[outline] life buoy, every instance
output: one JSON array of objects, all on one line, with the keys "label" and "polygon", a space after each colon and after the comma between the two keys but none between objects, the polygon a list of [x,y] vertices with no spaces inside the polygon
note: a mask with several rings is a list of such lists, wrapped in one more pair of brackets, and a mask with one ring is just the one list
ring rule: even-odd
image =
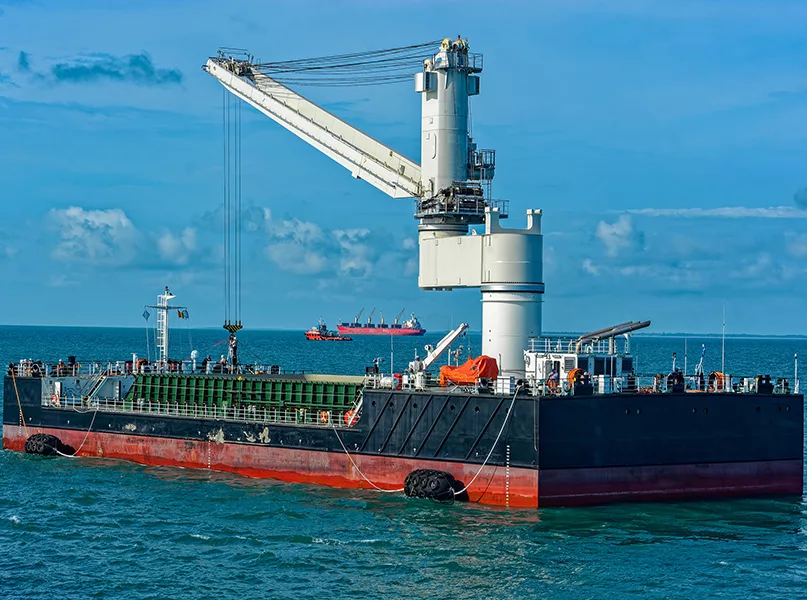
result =
[{"label": "life buoy", "polygon": [[582,378],[584,373],[583,369],[578,367],[579,368],[575,368],[568,372],[567,379],[570,385],[574,385],[579,382]]},{"label": "life buoy", "polygon": [[344,415],[344,420],[346,425],[350,426],[355,425],[358,421],[358,416],[354,410],[347,410]]},{"label": "life buoy", "polygon": [[710,391],[718,392],[723,391],[724,381],[724,374],[721,372],[713,372],[709,374],[708,381],[708,387]]},{"label": "life buoy", "polygon": [[323,423],[328,423],[329,419],[329,413],[326,411],[322,411],[320,414],[320,421]]},{"label": "life buoy", "polygon": [[60,399],[58,394],[54,393],[51,397],[51,404],[54,406],[59,406],[60,402]]}]

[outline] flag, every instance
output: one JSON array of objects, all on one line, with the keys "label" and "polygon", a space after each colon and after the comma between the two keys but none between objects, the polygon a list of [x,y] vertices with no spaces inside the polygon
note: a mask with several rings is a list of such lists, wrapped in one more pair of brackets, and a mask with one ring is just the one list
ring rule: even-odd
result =
[{"label": "flag", "polygon": [[150,314],[148,310],[146,309],[144,309],[143,315],[142,315],[145,320],[148,321]]},{"label": "flag", "polygon": [[187,310],[183,310],[183,318],[188,319],[189,317],[188,311]]},{"label": "flag", "polygon": [[177,312],[178,314],[178,318],[183,318],[183,312],[182,310],[178,310]]}]

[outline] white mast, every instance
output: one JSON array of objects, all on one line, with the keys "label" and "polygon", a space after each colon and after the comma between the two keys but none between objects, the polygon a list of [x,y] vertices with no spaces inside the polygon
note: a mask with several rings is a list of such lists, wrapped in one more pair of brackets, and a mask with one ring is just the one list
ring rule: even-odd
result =
[{"label": "white mast", "polygon": [[169,342],[168,315],[168,310],[183,310],[187,308],[183,306],[172,306],[168,302],[175,297],[166,285],[164,292],[158,295],[158,301],[156,305],[148,305],[147,308],[157,309],[156,342],[158,355],[157,370],[168,370],[168,346]]},{"label": "white mast", "polygon": [[723,390],[720,391],[725,391],[726,382],[725,365],[725,338],[726,304],[724,299],[723,308],[722,331],[721,356],[721,372],[723,384]]},{"label": "white mast", "polygon": [[157,334],[157,343],[159,356],[158,360],[161,367],[165,368],[167,364],[168,354],[168,310],[169,300],[176,298],[169,290],[167,285],[163,294],[158,295]]}]

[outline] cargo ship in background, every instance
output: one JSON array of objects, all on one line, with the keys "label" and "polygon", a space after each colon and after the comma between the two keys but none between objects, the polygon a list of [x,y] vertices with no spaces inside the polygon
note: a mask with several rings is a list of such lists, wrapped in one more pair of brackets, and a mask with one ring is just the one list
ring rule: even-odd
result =
[{"label": "cargo ship in background", "polygon": [[352,341],[352,338],[344,336],[328,330],[325,322],[320,318],[317,325],[305,332],[306,339],[313,341]]},{"label": "cargo ship in background", "polygon": [[[3,448],[36,454],[115,458],[146,464],[226,471],[248,476],[404,493],[410,496],[528,508],[619,502],[802,494],[804,467],[804,402],[796,365],[782,365],[773,376],[704,372],[702,359],[693,372],[682,372],[674,362],[662,372],[638,372],[630,335],[651,323],[629,321],[579,336],[552,337],[542,334],[543,261],[542,210],[528,208],[526,229],[503,228],[509,203],[490,197],[496,151],[478,149],[469,134],[469,98],[480,93],[481,55],[470,53],[467,40],[445,38],[442,42],[287,62],[259,63],[250,55],[224,48],[203,67],[237,99],[247,102],[349,170],[351,174],[395,198],[414,198],[418,223],[419,287],[426,290],[478,289],[482,304],[482,353],[461,364],[438,366],[438,361],[467,330],[466,323],[431,343],[399,373],[381,373],[380,358],[367,357],[364,374],[336,375],[283,370],[282,365],[240,362],[236,332],[240,330],[240,159],[223,173],[237,173],[235,187],[225,178],[225,329],[230,332],[227,357],[219,362],[169,359],[168,315],[178,309],[168,288],[157,298],[156,357],[129,354],[116,361],[45,357],[9,363],[4,381]],[[416,66],[415,91],[422,96],[421,164],[415,163],[317,106],[284,85],[333,75],[338,83],[374,84],[401,79],[389,69],[407,68]],[[419,322],[359,326],[360,315],[339,332],[423,335]],[[240,112],[225,94],[224,137],[238,139]]]},{"label": "cargo ship in background", "polygon": [[337,328],[339,334],[352,335],[382,335],[405,336],[423,336],[426,332],[416,317],[412,312],[410,318],[402,323],[398,322],[403,314],[404,309],[397,315],[392,324],[389,324],[384,321],[383,313],[381,312],[380,323],[376,324],[372,323],[372,317],[375,311],[375,307],[368,317],[366,323],[361,323],[360,319],[364,310],[363,308],[351,323],[347,323],[339,322]]}]

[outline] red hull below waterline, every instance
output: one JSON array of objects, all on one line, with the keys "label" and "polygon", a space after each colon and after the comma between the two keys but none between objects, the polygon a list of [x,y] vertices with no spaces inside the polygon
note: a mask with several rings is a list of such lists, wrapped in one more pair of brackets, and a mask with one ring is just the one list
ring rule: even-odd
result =
[{"label": "red hull below waterline", "polygon": [[339,335],[324,335],[316,333],[306,332],[305,335],[306,339],[313,341],[352,341],[352,338]]},{"label": "red hull below waterline", "polygon": [[337,329],[340,335],[373,335],[396,336],[422,336],[426,333],[425,329],[404,328],[370,327],[348,327],[339,325]]},{"label": "red hull below waterline", "polygon": [[[488,466],[483,469],[468,491],[470,501],[484,504],[528,508],[562,505],[590,505],[611,502],[692,499],[760,495],[793,495],[802,493],[802,466],[799,460],[781,460],[715,464],[548,470]],[[78,456],[120,459],[153,466],[173,466],[229,472],[251,477],[320,484],[343,488],[372,488],[355,467],[382,489],[400,490],[408,473],[421,468],[437,469],[452,473],[459,481],[470,482],[479,471],[479,465],[454,462],[417,460],[384,456],[351,455],[356,467],[345,453],[326,452],[255,445],[90,432],[48,428],[29,428],[27,432],[21,427],[6,424],[3,433],[3,448],[22,452],[27,437],[37,432],[55,435],[65,444],[80,449]]]}]

